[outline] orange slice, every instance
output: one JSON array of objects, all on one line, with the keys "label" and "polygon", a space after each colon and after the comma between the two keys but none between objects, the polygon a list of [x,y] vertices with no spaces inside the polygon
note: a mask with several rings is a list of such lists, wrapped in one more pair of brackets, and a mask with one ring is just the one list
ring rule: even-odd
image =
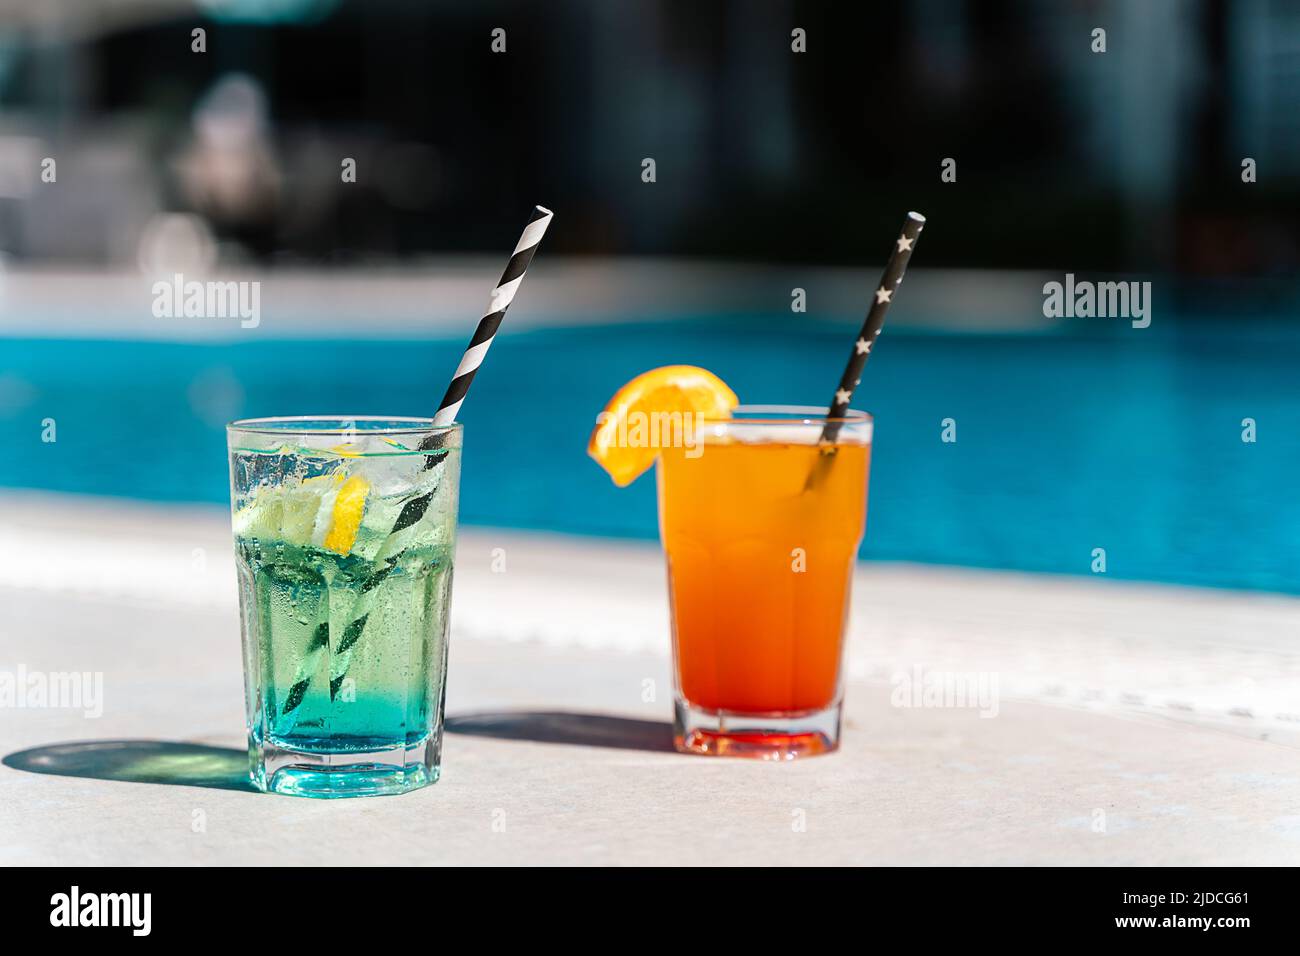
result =
[{"label": "orange slice", "polygon": [[620,487],[628,485],[654,464],[666,436],[683,434],[682,428],[694,429],[696,413],[709,419],[726,418],[739,403],[737,396],[720,378],[705,369],[685,364],[658,368],[639,375],[620,388],[606,405],[590,438],[588,452]]}]

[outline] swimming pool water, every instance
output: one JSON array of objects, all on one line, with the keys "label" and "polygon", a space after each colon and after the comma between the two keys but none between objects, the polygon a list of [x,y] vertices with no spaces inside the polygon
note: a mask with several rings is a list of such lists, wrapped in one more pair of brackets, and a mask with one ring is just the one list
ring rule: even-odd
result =
[{"label": "swimming pool water", "polygon": [[[1095,548],[1105,548],[1108,577],[1300,592],[1300,336],[1278,320],[1223,321],[1190,319],[1137,330],[1109,322],[1052,333],[993,335],[886,332],[854,404],[877,415],[864,557],[1089,575]],[[321,413],[430,414],[463,349],[463,341],[311,341],[257,338],[231,344],[12,339],[0,343],[0,485],[170,501],[226,502],[228,493],[223,423],[235,417]],[[772,317],[713,317],[501,333],[464,408],[463,523],[649,538],[657,536],[653,476],[620,491],[584,453],[595,414],[617,386],[658,364],[695,363],[719,373],[747,403],[825,404],[854,334],[851,324]],[[945,418],[956,421],[956,443],[940,441]],[[56,422],[57,442],[41,441],[43,419]],[[1257,441],[1242,442],[1244,418],[1256,421]]]}]

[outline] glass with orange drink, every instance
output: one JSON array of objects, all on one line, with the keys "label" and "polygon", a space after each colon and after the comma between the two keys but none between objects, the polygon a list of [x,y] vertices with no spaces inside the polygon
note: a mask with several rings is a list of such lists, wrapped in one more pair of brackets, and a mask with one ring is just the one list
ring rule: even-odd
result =
[{"label": "glass with orange drink", "polygon": [[[675,668],[675,740],[679,751],[783,759],[835,750],[839,742],[843,647],[855,559],[864,531],[872,423],[868,414],[851,411],[831,422],[824,407],[738,406],[733,392],[704,370],[681,366],[646,373],[620,391],[593,435],[591,453],[623,485],[657,460],[660,532],[667,560]],[[670,428],[647,428],[641,434],[661,439],[657,448],[626,448],[636,430],[625,427],[638,414],[683,415],[680,442]],[[681,392],[673,392],[673,377],[688,384]]]}]

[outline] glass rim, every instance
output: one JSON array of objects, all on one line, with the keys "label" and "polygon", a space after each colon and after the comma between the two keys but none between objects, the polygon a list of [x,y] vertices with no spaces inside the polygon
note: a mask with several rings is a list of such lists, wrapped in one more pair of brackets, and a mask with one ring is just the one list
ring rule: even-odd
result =
[{"label": "glass rim", "polygon": [[[703,422],[707,424],[776,425],[788,426],[795,425],[816,425],[837,424],[843,426],[870,424],[875,420],[867,411],[849,408],[843,416],[833,417],[828,416],[829,408],[825,406],[782,405],[776,404],[741,404],[732,410],[731,417],[704,417]],[[737,414],[758,416],[739,418],[733,417]]]},{"label": "glass rim", "polygon": [[[462,423],[456,421],[446,425],[437,425],[432,418],[406,416],[348,415],[308,415],[304,416],[276,416],[242,419],[227,423],[226,431],[265,435],[282,435],[288,433],[325,436],[355,435],[361,433],[369,435],[393,436],[427,435],[431,433],[446,433],[463,429]],[[365,423],[384,423],[385,427],[367,427]]]}]

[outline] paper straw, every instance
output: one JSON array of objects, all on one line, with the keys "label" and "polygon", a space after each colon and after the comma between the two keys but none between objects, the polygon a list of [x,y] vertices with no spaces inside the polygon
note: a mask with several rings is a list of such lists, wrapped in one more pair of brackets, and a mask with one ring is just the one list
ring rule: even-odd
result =
[{"label": "paper straw", "polygon": [[472,382],[524,277],[535,252],[553,217],[552,211],[540,206],[535,206],[531,216],[499,281],[492,292],[487,313],[482,317],[448,386],[434,418],[434,426],[445,426],[454,421]]},{"label": "paper straw", "polygon": [[909,212],[899,236],[890,255],[880,282],[873,295],[873,300],[858,336],[829,408],[820,440],[821,445],[827,446],[806,479],[804,490],[809,491],[826,475],[834,458],[834,443],[844,422],[855,389],[859,385],[864,368],[882,330],[886,313],[901,282],[916,241],[926,221],[924,216],[915,212]]},{"label": "paper straw", "polygon": [[828,411],[828,421],[824,428],[821,440],[824,445],[833,443],[842,424],[842,420],[848,410],[854,391],[860,382],[865,365],[882,329],[886,313],[901,282],[916,241],[926,221],[924,216],[915,212],[909,212],[899,237],[891,253],[864,323],[858,336]]},{"label": "paper straw", "polygon": [[[433,419],[435,429],[452,423],[505,315],[519,288],[540,242],[553,217],[553,211],[536,205],[502,275],[492,292],[487,313],[481,318]],[[349,667],[353,648],[362,635],[374,602],[377,587],[396,567],[413,532],[408,531],[425,515],[437,488],[406,502],[372,564],[372,569],[351,612],[351,618],[330,658],[330,697],[335,697]],[[320,655],[328,649],[328,632],[326,628],[323,640],[315,639],[295,674],[282,712],[287,715],[301,703],[317,669]],[[419,450],[432,451],[439,448],[442,432],[433,432],[420,442]],[[445,458],[446,450],[440,450],[425,456],[424,469],[431,470]]]}]

